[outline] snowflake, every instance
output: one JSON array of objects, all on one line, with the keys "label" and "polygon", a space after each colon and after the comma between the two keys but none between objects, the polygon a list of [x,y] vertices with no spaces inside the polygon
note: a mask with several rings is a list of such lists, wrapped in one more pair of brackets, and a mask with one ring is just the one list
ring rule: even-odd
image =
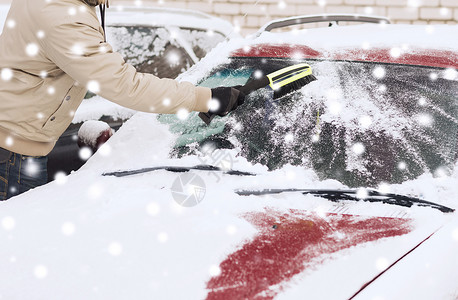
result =
[{"label": "snowflake", "polygon": [[38,54],[39,50],[38,45],[34,43],[28,43],[25,50],[27,55],[31,57],[36,56]]},{"label": "snowflake", "polygon": [[386,73],[386,72],[385,68],[381,66],[376,66],[378,67],[374,68],[373,73],[372,71],[373,76],[377,79],[381,79],[385,77]]},{"label": "snowflake", "polygon": [[226,233],[229,235],[235,235],[237,231],[237,227],[234,225],[230,225],[226,227]]},{"label": "snowflake", "polygon": [[77,43],[73,45],[71,49],[71,53],[78,56],[82,56],[84,53],[85,52],[84,47],[81,43]]},{"label": "snowflake", "polygon": [[122,245],[118,242],[112,242],[108,247],[108,251],[110,255],[114,256],[118,256],[122,254],[123,249]]},{"label": "snowflake", "polygon": [[431,127],[434,122],[434,120],[432,116],[428,114],[419,114],[416,119],[417,119],[418,124],[425,127]]},{"label": "snowflake", "polygon": [[48,274],[48,270],[46,266],[42,265],[37,265],[34,269],[34,274],[36,278],[40,279],[44,279]]},{"label": "snowflake", "polygon": [[92,155],[93,154],[92,150],[88,147],[84,147],[79,150],[79,155],[80,159],[84,160],[88,160]]},{"label": "snowflake", "polygon": [[16,223],[14,218],[10,216],[7,216],[3,218],[1,223],[4,230],[9,231],[15,228]]},{"label": "snowflake", "polygon": [[104,190],[102,186],[98,184],[92,184],[89,188],[87,192],[88,197],[91,199],[96,199],[101,197],[104,192]]},{"label": "snowflake", "polygon": [[1,71],[1,75],[0,75],[2,79],[2,80],[6,81],[10,81],[13,77],[13,71],[9,68],[3,68]]},{"label": "snowflake", "polygon": [[390,55],[394,58],[399,58],[401,56],[402,52],[402,50],[401,49],[397,47],[394,47],[390,49]]},{"label": "snowflake", "polygon": [[43,39],[45,36],[45,32],[43,30],[39,30],[37,33],[37,37],[40,39]]},{"label": "snowflake", "polygon": [[48,87],[47,91],[49,95],[53,95],[55,92],[55,88],[53,86],[49,86],[51,87]]},{"label": "snowflake", "polygon": [[69,11],[67,11],[70,16],[72,16],[76,15],[77,11],[76,8],[72,7],[67,10]]},{"label": "snowflake", "polygon": [[169,106],[171,104],[171,100],[169,98],[165,98],[164,100],[163,98],[162,104],[165,106]]},{"label": "snowflake", "polygon": [[284,139],[286,143],[292,143],[294,140],[294,135],[290,133],[289,133],[285,135]]},{"label": "snowflake", "polygon": [[368,190],[364,188],[359,188],[356,193],[356,197],[359,199],[364,199],[368,198],[369,194],[368,195]]},{"label": "snowflake", "polygon": [[157,216],[160,212],[160,205],[155,202],[151,202],[153,203],[148,204],[146,208],[148,214],[152,216]]},{"label": "snowflake", "polygon": [[278,3],[278,8],[282,10],[286,8],[287,5],[285,1],[280,0]]},{"label": "snowflake", "polygon": [[33,158],[29,158],[25,161],[27,162],[25,168],[25,174],[27,174],[29,176],[34,177],[40,172],[39,165]]},{"label": "snowflake", "polygon": [[13,29],[16,25],[16,24],[15,20],[9,19],[8,19],[6,23],[7,27],[11,29]]},{"label": "snowflake", "polygon": [[175,52],[172,52],[167,55],[167,60],[171,66],[174,66],[179,64],[180,60],[180,56],[179,54]]},{"label": "snowflake", "polygon": [[370,127],[372,123],[372,118],[369,116],[363,116],[359,118],[359,123],[362,128],[366,129]]},{"label": "snowflake", "polygon": [[384,271],[389,265],[389,261],[384,257],[380,257],[376,260],[375,265],[375,266],[378,271]]},{"label": "snowflake", "polygon": [[162,232],[158,234],[157,237],[158,241],[161,243],[166,243],[168,241],[168,237],[169,238],[167,233],[163,232]]},{"label": "snowflake", "polygon": [[365,151],[365,146],[361,143],[356,143],[352,146],[352,150],[356,155],[360,155],[364,153]]},{"label": "snowflake", "polygon": [[73,235],[75,232],[75,225],[71,222],[66,222],[62,225],[61,230],[61,231],[64,235],[69,236]]},{"label": "snowflake", "polygon": [[447,68],[444,72],[444,79],[451,80],[457,80],[458,78],[458,74],[457,70],[456,70],[452,68]]},{"label": "snowflake", "polygon": [[183,109],[179,109],[177,113],[177,117],[181,120],[186,120],[189,115],[189,111],[187,109],[181,108]]},{"label": "snowflake", "polygon": [[63,185],[67,182],[68,178],[66,173],[62,171],[58,171],[54,176],[54,181],[59,185]]},{"label": "snowflake", "polygon": [[221,274],[221,270],[219,266],[217,265],[214,265],[210,266],[208,271],[210,276],[212,277],[217,276]]},{"label": "snowflake", "polygon": [[399,170],[405,170],[407,167],[406,163],[402,161],[400,162],[399,162],[397,166]]},{"label": "snowflake", "polygon": [[12,146],[14,143],[14,139],[12,137],[8,136],[5,141],[6,145],[8,146]]},{"label": "snowflake", "polygon": [[373,14],[374,12],[374,11],[373,7],[365,7],[364,10],[365,13],[368,14]]},{"label": "snowflake", "polygon": [[97,94],[98,93],[100,92],[100,85],[97,81],[93,80],[92,80],[87,83],[87,89],[92,92]]}]

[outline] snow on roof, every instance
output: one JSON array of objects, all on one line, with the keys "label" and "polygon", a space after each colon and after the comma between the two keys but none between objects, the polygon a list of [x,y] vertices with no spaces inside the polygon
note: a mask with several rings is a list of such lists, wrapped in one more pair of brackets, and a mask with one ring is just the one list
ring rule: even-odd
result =
[{"label": "snow on roof", "polygon": [[458,40],[453,38],[458,35],[458,25],[415,25],[393,24],[361,24],[363,25],[341,26],[337,26],[322,28],[317,28],[278,33],[266,32],[262,33],[259,38],[252,39],[253,43],[283,43],[304,44],[310,47],[320,49],[331,49],[347,47],[358,47],[362,48],[385,47],[420,48],[442,49],[458,51]]},{"label": "snow on roof", "polygon": [[204,30],[210,30],[220,32],[226,36],[231,35],[237,35],[231,23],[219,18],[197,11],[184,9],[166,8],[142,7],[141,8],[133,7],[115,6],[107,10],[106,17],[107,25],[138,25],[161,26],[175,26],[189,28],[196,28]]}]

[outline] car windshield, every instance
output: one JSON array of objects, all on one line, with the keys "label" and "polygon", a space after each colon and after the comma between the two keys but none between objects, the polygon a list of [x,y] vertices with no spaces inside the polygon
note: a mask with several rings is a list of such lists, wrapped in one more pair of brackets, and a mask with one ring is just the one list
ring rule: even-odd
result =
[{"label": "car windshield", "polygon": [[269,88],[258,90],[247,97],[244,105],[225,118],[216,117],[208,127],[193,113],[184,121],[173,115],[159,115],[159,121],[170,125],[170,130],[179,135],[172,155],[179,156],[198,153],[204,144],[211,143],[214,148],[237,148],[240,154],[253,163],[260,163],[272,170],[290,164],[314,169],[321,179],[336,179],[352,187],[361,186],[377,186],[381,183],[397,183],[417,177],[426,172],[445,174],[452,168],[457,158],[458,108],[458,86],[454,78],[455,70],[420,66],[341,61],[304,61],[262,58],[234,58],[229,64],[220,66],[199,84],[207,87],[243,85],[255,70],[269,73],[293,64],[305,62],[309,64],[318,80],[278,99],[273,99],[273,91]]}]

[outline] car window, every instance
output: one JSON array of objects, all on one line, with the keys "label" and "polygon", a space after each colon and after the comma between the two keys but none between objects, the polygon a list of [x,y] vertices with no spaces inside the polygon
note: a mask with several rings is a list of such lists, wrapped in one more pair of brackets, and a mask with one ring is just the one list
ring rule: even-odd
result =
[{"label": "car window", "polygon": [[139,72],[150,73],[162,78],[175,78],[195,63],[195,60],[201,58],[218,43],[224,39],[222,35],[216,32],[208,32],[203,30],[183,28],[148,27],[146,26],[120,26],[107,26],[107,40],[113,45],[114,49],[120,53],[126,61],[134,66]]},{"label": "car window", "polygon": [[[458,85],[450,74],[457,71],[418,66],[337,61],[305,61],[310,64],[318,80],[296,91],[278,99],[273,99],[273,92],[266,88],[251,94],[246,100],[244,105],[225,118],[215,118],[211,125],[207,126],[194,114],[186,120],[180,120],[174,116],[160,115],[159,120],[170,125],[170,130],[179,134],[173,154],[178,156],[196,152],[203,143],[210,142],[220,148],[239,148],[241,155],[254,163],[261,163],[274,170],[288,164],[313,168],[322,179],[330,178],[338,180],[350,186],[376,186],[383,182],[395,183],[414,178],[426,172],[445,172],[452,167],[457,158],[458,112]],[[200,83],[205,86],[233,85],[245,83],[250,72],[258,69],[266,73],[300,62],[282,59],[238,58],[227,65],[221,66]]]}]

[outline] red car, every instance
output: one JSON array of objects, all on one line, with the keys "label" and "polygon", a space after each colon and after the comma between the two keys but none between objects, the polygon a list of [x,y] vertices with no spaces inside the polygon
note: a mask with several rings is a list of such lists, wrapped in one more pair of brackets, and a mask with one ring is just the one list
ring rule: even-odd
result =
[{"label": "red car", "polygon": [[[457,163],[458,91],[458,26],[434,26],[388,25],[387,20],[358,16],[327,16],[283,19],[264,28],[323,20],[332,27],[274,33],[266,31],[254,38],[233,40],[221,44],[178,79],[210,86],[244,85],[251,78],[299,63],[309,63],[317,80],[278,98],[271,88],[262,88],[248,95],[244,104],[226,117],[216,117],[208,126],[195,114],[164,115],[136,114],[117,131],[80,170],[45,186],[19,196],[0,204],[0,298],[11,299],[344,299],[456,299],[458,295],[458,216],[458,167]],[[377,23],[351,26],[334,26],[347,19]]]}]

